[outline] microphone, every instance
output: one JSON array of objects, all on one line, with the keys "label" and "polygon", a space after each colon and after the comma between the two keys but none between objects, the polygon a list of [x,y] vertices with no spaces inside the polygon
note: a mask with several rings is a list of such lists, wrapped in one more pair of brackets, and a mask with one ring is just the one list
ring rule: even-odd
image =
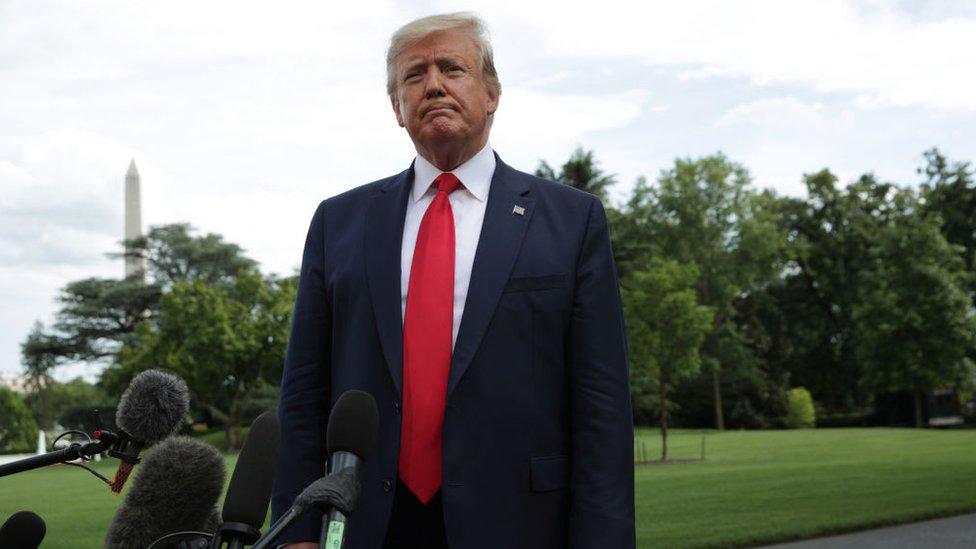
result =
[{"label": "microphone", "polygon": [[[378,427],[378,408],[373,396],[365,391],[351,390],[342,394],[333,409],[328,423],[326,441],[330,456],[329,469],[329,476],[343,473],[354,475],[358,487],[362,463],[370,457],[376,442]],[[320,540],[320,546],[338,549],[342,547],[347,516],[345,512],[333,506],[327,515],[323,517],[323,527]],[[353,508],[345,510],[351,513],[355,506],[353,502]]]},{"label": "microphone", "polygon": [[220,548],[226,540],[232,549],[242,547],[246,544],[253,544],[260,535],[259,529],[264,523],[271,497],[280,437],[278,421],[274,412],[269,411],[263,413],[255,419],[238,458],[226,495],[222,512],[222,522],[210,545],[215,549]]},{"label": "microphone", "polygon": [[108,454],[121,460],[115,476],[110,485],[113,492],[120,493],[135,464],[139,463],[138,453],[145,447],[165,439],[177,430],[189,409],[189,391],[185,382],[177,376],[158,370],[146,370],[135,377],[121,397],[116,414],[116,423],[121,431]]},{"label": "microphone", "polygon": [[[322,545],[329,548],[341,547],[347,513],[351,513],[356,507],[360,486],[359,480],[361,463],[370,457],[377,437],[378,425],[378,409],[374,398],[367,392],[351,389],[340,396],[331,412],[327,429],[327,449],[332,455],[328,475],[318,479],[305,488],[295,499],[292,505],[254,545],[252,549],[266,549],[290,525],[309,508],[314,506],[331,510],[323,519],[322,543],[334,542],[338,545]],[[331,529],[338,531],[330,536],[326,533]]]},{"label": "microphone", "polygon": [[46,525],[41,517],[30,511],[20,511],[9,517],[0,528],[0,548],[35,549],[39,547],[46,534]]},{"label": "microphone", "polygon": [[66,448],[0,465],[0,477],[55,464],[90,458],[107,451],[108,455],[121,460],[114,479],[108,482],[114,493],[119,493],[133,468],[140,460],[138,455],[142,448],[165,438],[176,431],[189,409],[189,391],[184,381],[177,376],[157,370],[147,370],[136,376],[123,394],[117,408],[116,419],[120,432],[101,430],[95,432],[95,440],[84,443],[73,442]]},{"label": "microphone", "polygon": [[[218,523],[217,503],[221,494],[226,475],[225,462],[219,451],[210,444],[185,436],[177,436],[166,439],[150,449],[143,460],[143,465],[126,494],[123,503],[116,512],[106,537],[105,549],[120,549],[151,546],[157,538],[181,531],[191,530],[201,532],[200,537],[209,537]],[[163,546],[157,543],[154,547]]]}]

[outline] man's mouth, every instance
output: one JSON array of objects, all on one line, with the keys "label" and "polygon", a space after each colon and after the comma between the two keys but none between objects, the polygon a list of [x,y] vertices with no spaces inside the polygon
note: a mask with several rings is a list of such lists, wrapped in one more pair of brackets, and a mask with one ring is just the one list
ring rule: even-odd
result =
[{"label": "man's mouth", "polygon": [[426,115],[435,114],[449,112],[454,110],[453,108],[447,105],[440,105],[438,106],[434,106],[427,109],[424,113],[425,117]]}]

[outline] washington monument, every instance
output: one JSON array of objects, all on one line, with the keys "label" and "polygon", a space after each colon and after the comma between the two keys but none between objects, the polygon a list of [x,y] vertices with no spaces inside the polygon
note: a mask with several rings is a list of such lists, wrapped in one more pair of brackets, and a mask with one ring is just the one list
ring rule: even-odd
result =
[{"label": "washington monument", "polygon": [[[125,228],[124,239],[128,241],[142,236],[141,217],[140,178],[134,159],[132,159],[125,176]],[[143,279],[146,269],[146,263],[144,258],[128,254],[128,248],[125,258],[125,278],[136,276]]]}]

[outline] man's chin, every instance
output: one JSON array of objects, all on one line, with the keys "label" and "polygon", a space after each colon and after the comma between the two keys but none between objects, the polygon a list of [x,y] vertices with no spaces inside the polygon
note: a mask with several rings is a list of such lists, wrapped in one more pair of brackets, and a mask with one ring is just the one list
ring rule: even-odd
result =
[{"label": "man's chin", "polygon": [[433,125],[426,128],[419,137],[425,142],[435,144],[441,144],[449,142],[454,142],[466,139],[466,134],[454,125],[448,125]]}]

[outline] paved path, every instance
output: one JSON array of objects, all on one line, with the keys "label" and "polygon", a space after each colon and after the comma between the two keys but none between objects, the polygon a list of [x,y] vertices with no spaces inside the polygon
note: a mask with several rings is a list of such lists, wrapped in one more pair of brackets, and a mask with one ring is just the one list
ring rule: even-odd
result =
[{"label": "paved path", "polygon": [[853,533],[789,543],[767,546],[767,549],[889,549],[972,548],[976,547],[976,514],[969,514]]},{"label": "paved path", "polygon": [[29,457],[31,457],[35,454],[7,454],[3,455],[0,455],[0,464],[2,464],[20,460]]}]

